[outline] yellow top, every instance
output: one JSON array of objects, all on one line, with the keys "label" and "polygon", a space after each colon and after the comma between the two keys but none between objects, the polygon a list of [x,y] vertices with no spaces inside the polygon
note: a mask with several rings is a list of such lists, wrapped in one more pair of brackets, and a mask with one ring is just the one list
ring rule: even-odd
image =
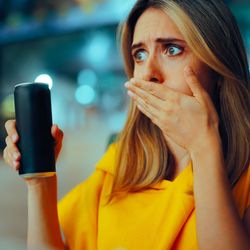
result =
[{"label": "yellow top", "polygon": [[[112,144],[102,158],[97,164],[94,172],[88,179],[77,186],[64,197],[58,204],[59,220],[65,236],[66,242],[70,250],[161,250],[176,249],[186,250],[197,249],[194,200],[193,193],[193,179],[191,163],[180,173],[174,181],[163,180],[154,186],[154,189],[149,189],[145,191],[131,194],[111,204],[105,205],[107,195],[110,191],[113,179],[114,167],[115,146]],[[243,218],[244,212],[250,204],[250,168],[248,168],[233,189],[233,195],[241,218]]]}]

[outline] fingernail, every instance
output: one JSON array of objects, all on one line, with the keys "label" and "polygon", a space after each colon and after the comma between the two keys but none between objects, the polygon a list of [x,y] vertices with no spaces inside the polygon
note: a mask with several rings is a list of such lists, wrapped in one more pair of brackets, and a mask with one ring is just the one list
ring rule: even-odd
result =
[{"label": "fingernail", "polygon": [[15,134],[13,134],[12,137],[13,142],[15,142],[17,139],[17,135]]}]

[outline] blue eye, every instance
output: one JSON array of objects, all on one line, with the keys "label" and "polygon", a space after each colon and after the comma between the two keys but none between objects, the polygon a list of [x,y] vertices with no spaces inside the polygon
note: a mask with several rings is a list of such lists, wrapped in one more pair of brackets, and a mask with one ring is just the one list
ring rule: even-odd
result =
[{"label": "blue eye", "polygon": [[167,55],[171,56],[175,56],[181,54],[183,52],[183,48],[180,47],[175,45],[167,45],[167,47],[166,51],[165,51]]},{"label": "blue eye", "polygon": [[138,62],[145,61],[147,57],[147,52],[143,50],[138,50],[140,51],[135,52],[133,56],[136,61]]}]

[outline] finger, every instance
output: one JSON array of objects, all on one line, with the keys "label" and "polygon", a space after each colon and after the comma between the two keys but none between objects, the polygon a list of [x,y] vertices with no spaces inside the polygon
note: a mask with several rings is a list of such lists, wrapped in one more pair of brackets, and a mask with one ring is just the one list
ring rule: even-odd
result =
[{"label": "finger", "polygon": [[64,134],[62,130],[57,126],[59,125],[54,124],[51,129],[52,136],[56,139],[60,139],[61,140],[63,138]]},{"label": "finger", "polygon": [[157,119],[158,121],[159,119],[162,114],[162,110],[158,108],[156,108],[149,103],[144,100],[141,98],[137,96],[134,96],[134,99],[133,99],[137,106],[140,111],[142,112],[155,123]]},{"label": "finger", "polygon": [[62,130],[60,129],[59,128],[55,123],[52,127],[52,133],[55,140],[54,148],[55,152],[55,159],[57,160],[58,157],[62,146],[62,142],[64,134]]},{"label": "finger", "polygon": [[150,93],[149,93],[144,90],[137,87],[133,85],[132,85],[129,87],[128,94],[132,99],[136,101],[139,98],[144,100],[144,102],[152,106],[157,109],[159,109],[164,106],[166,105],[166,101],[164,101],[155,96]]},{"label": "finger", "polygon": [[13,160],[12,163],[11,167],[15,170],[19,170],[20,166],[20,162],[15,160]]},{"label": "finger", "polygon": [[20,159],[17,159],[15,155],[15,153],[13,153],[9,151],[8,150],[9,157],[8,155],[11,166],[14,170],[18,170],[20,166]]},{"label": "finger", "polygon": [[141,79],[135,78],[131,78],[130,81],[131,83],[139,88],[140,88],[153,95],[156,96],[161,99],[164,100],[175,98],[179,95],[181,95],[182,94],[178,92],[173,90],[165,85],[143,80]]},{"label": "finger", "polygon": [[13,162],[14,166],[13,166],[16,171],[18,171],[20,167],[20,162],[19,161],[15,161]]},{"label": "finger", "polygon": [[128,95],[130,95],[133,99],[137,106],[141,106],[145,110],[154,116],[158,116],[160,114],[160,110],[161,110],[159,107],[155,107],[153,104],[152,106],[150,102],[145,100],[139,96],[138,96],[135,94],[129,91],[128,90]]},{"label": "finger", "polygon": [[12,153],[11,155],[11,151],[10,153],[6,147],[3,152],[4,160],[12,169],[17,170],[19,169],[20,165],[20,164],[19,160],[16,160],[14,159]]},{"label": "finger", "polygon": [[8,151],[6,147],[5,152],[5,161],[9,166],[13,168],[13,162],[9,152]]},{"label": "finger", "polygon": [[206,92],[205,90],[199,81],[197,77],[194,72],[190,66],[186,66],[184,69],[184,74],[186,81],[190,88],[192,92],[194,97],[200,102],[198,103],[204,104],[204,92]]},{"label": "finger", "polygon": [[51,128],[51,133],[53,137],[55,137],[58,129],[58,126],[55,124],[53,124]]},{"label": "finger", "polygon": [[7,148],[4,148],[3,153],[3,158],[5,162],[9,165],[10,165],[8,153]]},{"label": "finger", "polygon": [[9,135],[5,138],[5,142],[7,146],[12,146],[13,145],[13,141]]},{"label": "finger", "polygon": [[57,133],[57,139],[56,140],[57,144],[62,144],[63,139],[64,135],[63,131],[59,129]]},{"label": "finger", "polygon": [[141,112],[149,118],[152,122],[153,123],[158,126],[159,126],[159,121],[158,117],[154,116],[156,115],[152,113],[152,111],[146,108],[145,107],[145,106],[138,104],[137,107]]},{"label": "finger", "polygon": [[10,137],[11,136],[7,136],[5,140],[7,147],[8,151],[12,153],[17,160],[20,159],[21,155],[17,146],[15,145],[17,144],[14,144]]},{"label": "finger", "polygon": [[18,141],[19,137],[16,130],[16,120],[9,120],[5,122],[5,127],[8,135],[12,137],[11,138],[14,143]]},{"label": "finger", "polygon": [[61,140],[59,141],[62,141],[64,136],[64,132],[60,129],[58,128],[57,134],[59,139]]},{"label": "finger", "polygon": [[19,152],[11,150],[7,150],[8,153],[7,153],[9,161],[10,161],[11,165],[15,167],[19,162],[21,158],[21,154]]}]

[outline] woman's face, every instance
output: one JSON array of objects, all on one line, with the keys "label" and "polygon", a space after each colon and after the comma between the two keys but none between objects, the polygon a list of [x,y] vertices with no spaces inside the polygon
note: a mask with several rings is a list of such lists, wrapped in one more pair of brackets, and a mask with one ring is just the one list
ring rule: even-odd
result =
[{"label": "woman's face", "polygon": [[166,85],[172,89],[188,95],[193,95],[185,80],[184,75],[184,68],[186,65],[190,65],[198,78],[200,82],[210,95],[212,98],[212,95],[215,83],[212,72],[208,67],[195,56],[187,45],[182,35],[173,21],[168,16],[168,15],[159,9],[149,8],[139,17],[135,27],[132,48],[132,53],[134,60],[134,77]]}]

